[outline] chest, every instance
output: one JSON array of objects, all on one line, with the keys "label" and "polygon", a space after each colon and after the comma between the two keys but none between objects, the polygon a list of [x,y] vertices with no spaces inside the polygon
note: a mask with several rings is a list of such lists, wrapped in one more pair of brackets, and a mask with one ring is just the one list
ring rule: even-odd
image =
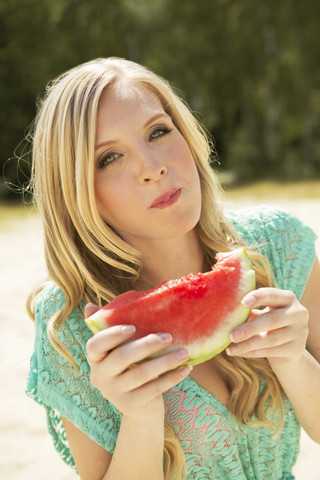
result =
[{"label": "chest", "polygon": [[214,358],[204,363],[195,366],[189,376],[194,381],[201,387],[217,398],[222,404],[228,407],[231,395],[232,387],[230,381],[226,375],[219,369]]}]

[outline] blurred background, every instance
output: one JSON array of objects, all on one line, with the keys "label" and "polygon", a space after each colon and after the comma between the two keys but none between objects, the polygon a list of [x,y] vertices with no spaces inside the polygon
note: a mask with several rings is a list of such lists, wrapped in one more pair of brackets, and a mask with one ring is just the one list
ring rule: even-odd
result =
[{"label": "blurred background", "polygon": [[[26,182],[30,145],[23,140],[35,114],[35,102],[50,80],[71,67],[100,56],[120,56],[142,63],[164,77],[185,94],[187,100],[214,137],[221,165],[218,170],[231,172],[231,180],[247,181],[260,177],[287,180],[320,177],[320,147],[319,130],[320,108],[320,43],[318,39],[320,23],[320,3],[316,0],[243,0],[236,2],[228,0],[89,0],[0,0],[0,103],[0,167],[3,176],[0,181],[0,198],[9,198],[13,195],[3,178],[16,187]],[[25,160],[18,165],[12,158],[15,154]]]},{"label": "blurred background", "polygon": [[[316,0],[240,0],[236,2],[226,0],[0,0],[0,305],[0,336],[2,343],[0,354],[0,378],[5,394],[1,398],[0,476],[7,479],[40,480],[45,475],[46,479],[71,480],[75,477],[56,455],[47,432],[42,409],[24,396],[25,379],[33,342],[33,326],[25,311],[25,302],[29,291],[46,277],[43,255],[41,221],[21,193],[28,182],[30,167],[30,130],[36,111],[36,104],[50,80],[77,64],[99,57],[118,56],[142,63],[169,80],[172,85],[183,93],[188,103],[213,137],[217,151],[216,171],[226,189],[226,209],[270,201],[291,210],[320,235],[320,48],[320,3]],[[298,480],[319,480],[318,458],[320,449],[303,434],[299,459],[295,472]]]}]

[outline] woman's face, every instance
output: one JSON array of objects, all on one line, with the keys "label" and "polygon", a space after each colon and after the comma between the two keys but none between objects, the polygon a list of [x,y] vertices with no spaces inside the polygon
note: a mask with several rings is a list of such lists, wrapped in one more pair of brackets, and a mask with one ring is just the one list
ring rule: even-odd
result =
[{"label": "woman's face", "polygon": [[147,242],[176,237],[190,233],[199,220],[201,207],[201,196],[199,176],[190,150],[184,138],[174,125],[170,116],[166,114],[156,96],[148,88],[117,84],[105,90],[100,100],[97,121],[95,160],[95,193],[99,212],[105,221],[112,226],[124,240],[137,249],[143,251],[143,245]]}]

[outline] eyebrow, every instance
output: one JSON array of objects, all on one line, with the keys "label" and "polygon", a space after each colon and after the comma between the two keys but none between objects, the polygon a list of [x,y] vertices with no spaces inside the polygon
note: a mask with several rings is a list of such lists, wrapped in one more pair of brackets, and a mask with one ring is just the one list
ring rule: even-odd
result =
[{"label": "eyebrow", "polygon": [[[164,112],[163,112],[156,114],[149,119],[147,121],[144,125],[143,128],[145,128],[156,120],[161,117],[165,117],[169,116]],[[116,139],[112,140],[104,141],[95,146],[95,150],[97,150],[103,146],[109,145],[110,144],[117,143],[117,141],[119,140]]]}]

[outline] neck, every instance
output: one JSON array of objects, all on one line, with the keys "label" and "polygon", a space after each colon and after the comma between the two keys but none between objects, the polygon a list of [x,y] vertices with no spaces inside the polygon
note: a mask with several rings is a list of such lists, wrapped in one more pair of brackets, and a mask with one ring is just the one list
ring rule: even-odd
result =
[{"label": "neck", "polygon": [[193,273],[195,274],[204,271],[204,256],[198,239],[194,231],[192,234],[178,239],[168,239],[159,241],[151,242],[143,252],[143,269],[139,278],[135,285],[136,290],[145,290],[157,287],[163,282]]}]

